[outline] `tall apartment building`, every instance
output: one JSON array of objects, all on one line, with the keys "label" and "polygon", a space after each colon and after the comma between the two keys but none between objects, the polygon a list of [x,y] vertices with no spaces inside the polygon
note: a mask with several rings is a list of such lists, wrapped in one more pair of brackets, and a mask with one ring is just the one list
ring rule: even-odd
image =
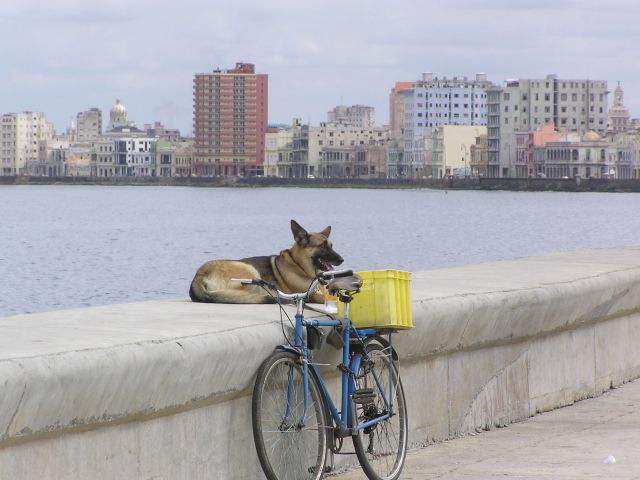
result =
[{"label": "tall apartment building", "polygon": [[356,105],[350,106],[340,105],[328,112],[327,119],[327,123],[336,123],[359,128],[374,128],[376,123],[375,108],[373,107],[361,105]]},{"label": "tall apartment building", "polygon": [[55,135],[53,124],[48,122],[44,113],[27,111],[19,113],[9,113],[2,115],[0,123],[0,175],[17,175],[26,173],[27,166],[31,163],[38,163],[42,154],[42,146]]},{"label": "tall apartment building", "polygon": [[512,176],[516,173],[513,164],[515,158],[516,140],[515,132],[533,130],[547,123],[553,123],[557,130],[569,132],[585,132],[591,130],[603,133],[607,126],[607,82],[600,80],[587,80],[558,79],[556,75],[548,75],[543,79],[506,80],[504,87],[494,87],[488,91],[488,132],[487,136],[488,148],[488,176]]},{"label": "tall apartment building", "polygon": [[404,105],[405,101],[402,95],[402,92],[408,92],[412,90],[414,86],[414,82],[396,82],[389,95],[389,123],[392,135],[394,139],[399,139],[402,137],[404,128]]},{"label": "tall apartment building", "polygon": [[89,110],[77,113],[76,122],[76,137],[78,142],[96,141],[102,133],[102,111],[97,108],[90,108]]},{"label": "tall apartment building", "polygon": [[193,164],[193,172],[197,175],[205,176],[220,175],[254,175],[262,173],[264,158],[264,146],[268,115],[268,74],[256,74],[254,64],[236,63],[235,68],[227,70],[216,70],[210,73],[196,74],[194,80],[194,116],[195,154]]},{"label": "tall apartment building", "polygon": [[430,73],[423,73],[422,78],[416,82],[413,88],[402,96],[405,100],[404,109],[404,151],[405,161],[410,165],[411,171],[423,171],[425,162],[424,153],[424,135],[440,125],[487,125],[487,89],[494,86],[487,78],[485,73],[477,73],[474,80],[466,77],[439,78]]}]

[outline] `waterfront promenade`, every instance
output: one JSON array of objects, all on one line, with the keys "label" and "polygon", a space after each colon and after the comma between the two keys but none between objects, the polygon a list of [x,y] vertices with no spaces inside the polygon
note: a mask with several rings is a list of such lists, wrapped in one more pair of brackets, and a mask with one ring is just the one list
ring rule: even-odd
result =
[{"label": "waterfront promenade", "polygon": [[[443,480],[524,479],[555,479],[562,480],[585,479],[640,479],[640,379],[609,391],[599,397],[585,400],[570,406],[541,414],[521,423],[432,445],[409,453],[401,478],[407,480],[439,479]],[[334,476],[333,480],[358,480],[367,478],[359,468]]]}]

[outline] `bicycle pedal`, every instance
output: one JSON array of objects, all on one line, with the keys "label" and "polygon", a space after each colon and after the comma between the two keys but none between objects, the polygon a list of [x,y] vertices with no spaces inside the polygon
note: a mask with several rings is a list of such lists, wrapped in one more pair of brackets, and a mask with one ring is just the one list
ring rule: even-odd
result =
[{"label": "bicycle pedal", "polygon": [[354,393],[352,397],[354,402],[358,404],[364,405],[374,403],[376,398],[376,395],[372,388],[364,388],[353,391]]}]

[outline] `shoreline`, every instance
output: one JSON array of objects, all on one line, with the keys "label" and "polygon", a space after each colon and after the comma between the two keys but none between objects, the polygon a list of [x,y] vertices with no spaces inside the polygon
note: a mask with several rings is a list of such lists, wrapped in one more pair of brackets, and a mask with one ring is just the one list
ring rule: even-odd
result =
[{"label": "shoreline", "polygon": [[52,177],[30,176],[0,176],[0,185],[85,185],[108,186],[175,186],[221,188],[257,188],[280,187],[329,188],[407,189],[474,190],[535,191],[587,192],[640,192],[640,180],[598,179],[560,179],[538,178],[460,178],[438,179],[341,179],[337,178],[317,179],[308,179],[265,177]]}]

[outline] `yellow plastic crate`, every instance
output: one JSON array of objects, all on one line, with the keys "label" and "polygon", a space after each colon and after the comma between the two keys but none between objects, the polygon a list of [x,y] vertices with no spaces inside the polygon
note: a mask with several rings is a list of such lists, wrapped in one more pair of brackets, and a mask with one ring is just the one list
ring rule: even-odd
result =
[{"label": "yellow plastic crate", "polygon": [[[373,270],[373,271],[356,272],[364,280],[360,293],[356,294],[352,300],[350,312],[353,325],[360,328],[413,329],[411,297],[411,273],[397,270]],[[338,302],[338,318],[344,318],[344,306],[343,302]]]}]

